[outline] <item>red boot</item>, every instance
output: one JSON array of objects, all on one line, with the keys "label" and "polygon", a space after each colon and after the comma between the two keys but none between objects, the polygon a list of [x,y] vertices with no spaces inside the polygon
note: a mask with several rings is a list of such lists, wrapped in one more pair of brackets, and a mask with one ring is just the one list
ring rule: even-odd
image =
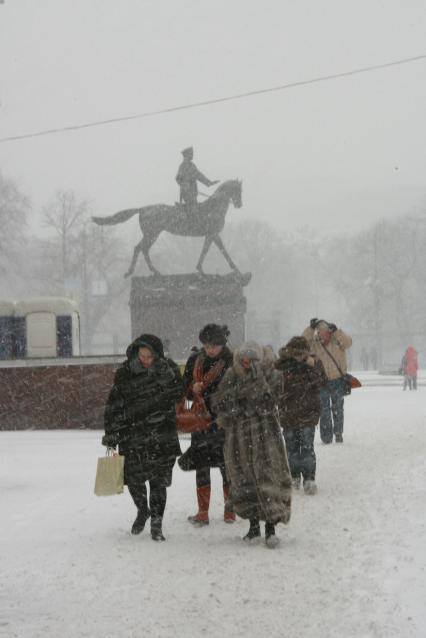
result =
[{"label": "red boot", "polygon": [[200,487],[197,487],[197,492],[198,510],[197,514],[188,517],[188,521],[194,525],[194,526],[201,527],[209,524],[209,519],[208,515],[210,500],[211,490],[211,486],[204,486]]},{"label": "red boot", "polygon": [[228,504],[229,492],[229,487],[224,487],[223,490],[225,506],[224,509],[224,521],[231,524],[235,522],[236,518],[236,517],[235,513],[231,510]]}]

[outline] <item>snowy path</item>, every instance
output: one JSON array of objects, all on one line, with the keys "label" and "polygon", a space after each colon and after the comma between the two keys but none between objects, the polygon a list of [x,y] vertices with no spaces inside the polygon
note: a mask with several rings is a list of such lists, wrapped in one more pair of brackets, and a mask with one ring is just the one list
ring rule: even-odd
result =
[{"label": "snowy path", "polygon": [[262,545],[247,548],[240,539],[247,527],[245,520],[229,527],[222,522],[218,475],[214,472],[212,519],[209,528],[194,531],[185,520],[195,507],[194,476],[175,470],[164,527],[167,543],[156,545],[147,534],[133,538],[128,532],[135,513],[128,495],[101,499],[92,495],[96,457],[102,450],[97,432],[0,432],[1,529],[0,534],[0,635],[9,638],[98,638],[117,635],[123,638],[210,637],[322,638],[419,637],[426,636],[425,523],[426,394],[423,388],[411,393],[390,388],[362,388],[346,401],[345,445],[321,446],[317,440],[319,493],[315,498],[296,493],[290,526],[276,528],[282,540],[279,550],[269,551]]}]

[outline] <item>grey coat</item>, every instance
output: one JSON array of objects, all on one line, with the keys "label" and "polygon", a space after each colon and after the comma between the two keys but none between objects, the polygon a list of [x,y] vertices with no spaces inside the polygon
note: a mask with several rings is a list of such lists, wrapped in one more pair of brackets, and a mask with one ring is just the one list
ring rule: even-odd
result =
[{"label": "grey coat", "polygon": [[[234,364],[226,373],[212,399],[212,404],[219,417],[217,422],[225,431],[224,455],[227,475],[230,485],[229,504],[235,513],[246,520],[256,518],[275,524],[279,522],[288,523],[291,511],[291,479],[285,447],[278,418],[277,404],[282,385],[282,374],[272,367],[273,363],[267,360],[264,349],[253,342],[246,342],[234,354]],[[252,362],[250,370],[244,369],[241,364],[241,359],[248,354]]]}]

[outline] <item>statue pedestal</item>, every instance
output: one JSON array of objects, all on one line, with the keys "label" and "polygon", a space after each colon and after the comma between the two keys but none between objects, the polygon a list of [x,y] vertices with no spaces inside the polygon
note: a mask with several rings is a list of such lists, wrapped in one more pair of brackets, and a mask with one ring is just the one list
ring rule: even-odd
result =
[{"label": "statue pedestal", "polygon": [[209,323],[226,324],[230,331],[230,347],[235,347],[244,341],[246,302],[242,289],[251,279],[250,273],[243,275],[232,273],[224,276],[216,275],[189,274],[160,276],[132,277],[130,299],[132,340],[144,332],[155,334],[162,339],[171,357],[180,360],[186,359],[193,345],[199,346],[198,334],[203,326]]}]

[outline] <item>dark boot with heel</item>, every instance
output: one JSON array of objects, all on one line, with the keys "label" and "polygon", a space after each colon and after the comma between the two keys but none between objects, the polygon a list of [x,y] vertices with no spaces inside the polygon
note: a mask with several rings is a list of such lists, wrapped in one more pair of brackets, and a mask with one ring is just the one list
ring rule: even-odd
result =
[{"label": "dark boot with heel", "polygon": [[261,533],[259,521],[258,519],[254,519],[250,520],[250,527],[248,533],[242,538],[245,542],[249,543],[258,539],[261,537]]},{"label": "dark boot with heel", "polygon": [[271,549],[272,549],[276,548],[279,544],[279,540],[275,534],[275,525],[270,523],[266,522],[265,527],[265,542],[267,547]]},{"label": "dark boot with heel", "polygon": [[131,530],[131,534],[136,535],[140,534],[144,529],[147,521],[150,515],[149,510],[145,510],[138,509],[137,516],[132,526]]},{"label": "dark boot with heel", "polygon": [[151,534],[152,540],[153,540],[157,542],[161,542],[166,540],[162,532],[162,519],[152,519],[151,522]]}]

